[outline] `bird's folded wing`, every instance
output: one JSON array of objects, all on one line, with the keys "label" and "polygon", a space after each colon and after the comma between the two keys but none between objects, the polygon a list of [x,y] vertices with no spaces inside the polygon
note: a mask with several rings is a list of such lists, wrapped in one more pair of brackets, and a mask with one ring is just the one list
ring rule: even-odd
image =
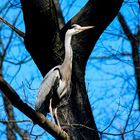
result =
[{"label": "bird's folded wing", "polygon": [[54,84],[57,83],[54,81],[58,80],[59,77],[60,79],[59,71],[56,69],[51,69],[53,70],[49,71],[43,80],[39,89],[38,95],[37,97],[36,104],[35,106],[36,110],[40,108],[43,103],[46,102],[47,99],[49,101],[52,95],[53,94],[49,91],[53,91],[52,88],[54,88]]}]

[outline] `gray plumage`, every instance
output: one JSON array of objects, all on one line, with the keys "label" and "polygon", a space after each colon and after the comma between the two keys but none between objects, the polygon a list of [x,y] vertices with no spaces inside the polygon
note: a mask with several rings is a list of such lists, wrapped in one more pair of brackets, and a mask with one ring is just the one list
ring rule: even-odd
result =
[{"label": "gray plumage", "polygon": [[65,35],[65,57],[63,62],[62,65],[59,65],[51,69],[46,75],[43,80],[39,89],[39,90],[35,106],[35,110],[42,113],[42,114],[46,115],[49,111],[50,100],[52,100],[52,108],[55,109],[63,97],[67,92],[69,90],[71,81],[72,63],[73,54],[71,46],[71,39],[73,35],[78,34],[78,33],[87,29],[93,28],[95,26],[90,26],[82,27],[76,24],[74,24],[71,29],[68,30]]}]

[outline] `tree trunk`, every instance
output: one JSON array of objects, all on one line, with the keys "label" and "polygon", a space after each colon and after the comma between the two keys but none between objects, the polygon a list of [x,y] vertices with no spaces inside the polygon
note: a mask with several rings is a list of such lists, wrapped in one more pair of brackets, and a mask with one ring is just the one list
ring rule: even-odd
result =
[{"label": "tree trunk", "polygon": [[76,23],[82,25],[93,25],[97,27],[92,31],[87,31],[73,38],[73,43],[72,45],[74,54],[73,63],[72,77],[71,90],[62,101],[58,110],[58,115],[60,123],[63,129],[68,133],[72,140],[84,140],[82,139],[91,140],[99,140],[99,138],[97,130],[89,102],[85,86],[84,77],[85,73],[85,69],[88,58],[96,42],[101,34],[117,14],[121,5],[123,0],[107,0],[109,1],[101,0],[90,0],[85,6],[73,19],[69,21],[60,32],[58,24],[57,18],[58,19],[54,5],[53,0],[21,0],[22,5],[25,24],[26,31],[25,44],[26,47],[43,76],[54,66],[62,63],[64,55],[64,48],[63,43],[65,32],[69,28],[71,24]]}]

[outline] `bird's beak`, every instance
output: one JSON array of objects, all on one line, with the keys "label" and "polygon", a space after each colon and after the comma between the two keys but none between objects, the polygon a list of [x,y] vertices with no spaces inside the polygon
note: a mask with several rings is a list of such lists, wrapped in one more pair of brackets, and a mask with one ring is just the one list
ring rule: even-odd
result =
[{"label": "bird's beak", "polygon": [[79,30],[84,31],[85,30],[94,28],[96,26],[84,26],[79,28],[81,29]]}]

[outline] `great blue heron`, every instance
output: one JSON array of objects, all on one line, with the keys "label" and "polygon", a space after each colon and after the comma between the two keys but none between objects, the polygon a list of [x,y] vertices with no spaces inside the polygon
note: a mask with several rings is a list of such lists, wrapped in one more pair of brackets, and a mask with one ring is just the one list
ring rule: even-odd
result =
[{"label": "great blue heron", "polygon": [[[70,88],[71,78],[72,66],[73,52],[71,46],[71,40],[72,36],[79,33],[83,31],[95,27],[93,26],[88,26],[82,27],[76,24],[73,24],[70,29],[69,28],[65,35],[65,55],[63,63],[60,65],[56,66],[49,71],[44,78],[39,89],[39,90],[35,106],[35,110],[45,115],[46,116],[49,111],[52,116],[53,111],[56,109],[58,104],[62,98],[67,92]],[[54,113],[57,122],[60,127],[58,120],[56,114],[57,113]]]}]

